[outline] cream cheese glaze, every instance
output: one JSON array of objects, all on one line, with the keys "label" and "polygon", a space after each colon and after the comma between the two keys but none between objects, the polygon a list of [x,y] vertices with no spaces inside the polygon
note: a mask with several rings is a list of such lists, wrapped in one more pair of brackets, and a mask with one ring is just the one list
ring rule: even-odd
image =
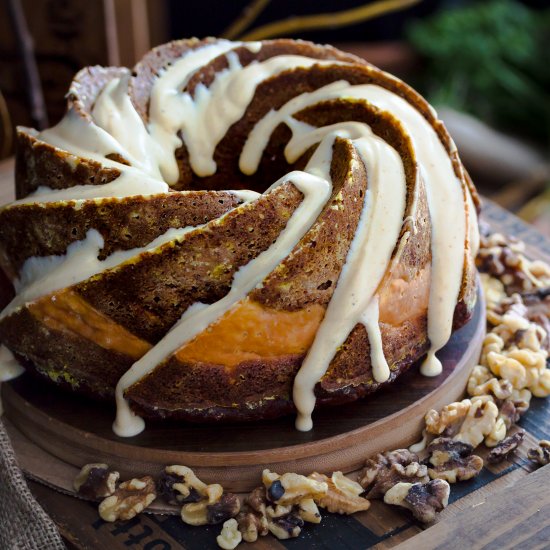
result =
[{"label": "cream cheese glaze", "polygon": [[[393,92],[374,84],[353,85],[341,80],[297,96],[276,110],[269,111],[253,128],[240,155],[239,166],[243,174],[254,175],[273,130],[283,122],[293,134],[284,152],[289,163],[298,159],[311,145],[319,144],[304,170],[290,172],[268,190],[289,181],[301,191],[304,198],[273,245],[235,273],[229,294],[211,305],[195,303],[160,341],[124,374],[116,388],[117,416],[113,427],[118,436],[132,436],[144,429],[144,422],[131,411],[123,393],[258,287],[308,231],[331,196],[332,184],[330,176],[333,143],[337,137],[351,141],[368,173],[368,185],[358,226],[332,298],[315,338],[294,381],[293,398],[298,413],[297,429],[310,430],[315,403],[314,387],[325,374],[333,358],[356,324],[363,323],[369,337],[373,378],[381,383],[390,377],[380,331],[377,292],[404,228],[411,225],[405,211],[407,189],[403,164],[399,154],[364,123],[345,122],[317,128],[296,120],[293,115],[305,108],[330,99],[346,98],[367,103],[398,118],[411,140],[417,156],[420,184],[426,188],[432,231],[432,275],[428,315],[428,335],[431,347],[420,372],[431,377],[442,372],[436,353],[450,338],[454,311],[462,282],[464,246],[476,251],[478,241],[476,216],[470,192],[455,174],[452,163],[434,128],[413,106]],[[89,158],[122,172],[112,183],[57,190],[42,187],[17,204],[134,196],[169,192],[169,186],[179,179],[175,151],[184,141],[193,171],[201,177],[216,173],[215,148],[233,124],[242,118],[260,83],[287,70],[317,66],[345,66],[345,62],[320,60],[296,55],[280,55],[243,66],[233,49],[243,46],[256,53],[261,47],[260,43],[241,44],[221,40],[186,52],[158,75],[151,90],[148,122],[142,121],[128,94],[129,73],[110,81],[96,99],[90,119],[81,118],[72,108],[57,126],[40,134],[40,139],[79,157]],[[112,268],[185,235],[196,227],[168,231],[144,248],[115,253],[101,262],[96,257],[103,244],[100,234],[91,229],[83,241],[70,245],[64,257],[30,258],[21,272],[18,294],[0,315],[5,317],[28,302]],[[227,58],[227,67],[216,73],[209,86],[198,84],[192,94],[182,91],[194,72],[220,55]],[[250,191],[235,192],[244,203],[254,200],[260,195]],[[130,167],[105,157],[115,153],[129,161]]]},{"label": "cream cheese glaze", "polygon": [[[2,382],[6,382],[17,377],[22,374],[24,370],[9,349],[3,345],[0,345],[0,391]],[[3,407],[0,395],[0,417],[3,413]]]}]

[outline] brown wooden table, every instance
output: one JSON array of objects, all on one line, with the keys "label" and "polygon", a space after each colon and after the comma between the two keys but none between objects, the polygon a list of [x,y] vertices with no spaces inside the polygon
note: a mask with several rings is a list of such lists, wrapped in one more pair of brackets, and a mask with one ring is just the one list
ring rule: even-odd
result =
[{"label": "brown wooden table", "polygon": [[[476,479],[452,485],[450,504],[440,515],[436,523],[427,528],[414,520],[406,511],[373,500],[370,510],[350,517],[325,514],[320,526],[306,526],[300,538],[280,542],[268,536],[253,544],[244,544],[238,548],[275,548],[356,549],[373,548],[428,549],[432,548],[459,549],[535,549],[550,548],[550,465],[537,469],[526,459],[526,450],[540,439],[550,439],[550,400],[533,398],[531,408],[520,421],[527,434],[516,455],[498,465],[488,465]],[[80,549],[100,549],[118,550],[133,548],[152,550],[181,548],[202,550],[216,547],[215,537],[219,532],[220,526],[195,528],[186,525],[176,516],[141,515],[133,520],[116,524],[108,524],[99,519],[95,505],[57,492],[41,484],[29,480],[31,491],[56,523],[69,545]],[[486,201],[482,217],[496,230],[515,235],[526,242],[528,255],[550,260],[550,242],[532,228],[490,201]],[[0,205],[13,199],[13,160],[0,162]]]}]

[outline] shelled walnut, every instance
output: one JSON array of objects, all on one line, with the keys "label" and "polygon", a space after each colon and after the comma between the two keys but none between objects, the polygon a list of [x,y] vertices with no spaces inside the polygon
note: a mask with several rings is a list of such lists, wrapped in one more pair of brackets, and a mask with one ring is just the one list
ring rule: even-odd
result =
[{"label": "shelled walnut", "polygon": [[224,522],[221,533],[217,536],[216,541],[219,547],[225,550],[233,550],[239,545],[242,540],[242,536],[238,528],[238,522],[234,519],[230,519]]},{"label": "shelled walnut", "polygon": [[104,521],[111,522],[119,520],[127,520],[131,519],[140,513],[154,501],[156,497],[155,483],[151,476],[146,476],[141,478],[135,478],[120,484],[113,494],[102,501],[99,506],[99,515]]},{"label": "shelled walnut", "polygon": [[321,515],[316,502],[311,498],[304,498],[296,505],[297,511],[298,516],[305,522],[317,524],[321,523]]},{"label": "shelled walnut", "polygon": [[170,504],[182,505],[181,512],[181,517],[184,522],[191,525],[201,525],[221,523],[236,516],[240,510],[240,501],[236,495],[229,493],[224,493],[223,487],[218,484],[207,485],[196,476],[192,469],[182,465],[171,465],[166,467],[157,482],[158,493]]},{"label": "shelled walnut", "polygon": [[275,503],[284,505],[291,504],[298,504],[303,498],[311,498],[315,499],[326,495],[329,486],[324,482],[317,481],[295,473],[287,473],[279,475],[266,469],[262,474],[262,482],[266,488],[268,500]]},{"label": "shelled walnut", "polygon": [[326,483],[328,487],[327,494],[316,499],[317,504],[331,513],[350,514],[366,510],[370,507],[370,502],[365,498],[360,495],[364,492],[363,487],[358,483],[346,477],[340,472],[334,472],[330,479],[328,476],[315,472],[308,477],[317,481]]},{"label": "shelled walnut", "polygon": [[157,481],[157,487],[158,493],[168,504],[179,505],[197,502],[206,496],[206,489],[207,485],[197,478],[193,471],[187,467],[179,465],[171,465],[166,467]]},{"label": "shelled walnut", "polygon": [[546,440],[541,440],[536,448],[529,449],[527,455],[530,460],[537,463],[542,466],[546,465],[550,463],[550,441]]},{"label": "shelled walnut", "polygon": [[224,493],[221,485],[218,484],[206,485],[205,497],[197,502],[188,503],[183,505],[181,511],[181,517],[184,522],[190,525],[204,525],[221,523],[236,516],[240,510],[240,501],[236,495],[229,493]]},{"label": "shelled walnut", "polygon": [[489,453],[486,458],[487,462],[491,464],[495,464],[500,462],[509,457],[510,454],[514,453],[523,440],[525,434],[524,430],[520,430],[512,435],[507,437],[498,443]]},{"label": "shelled walnut", "polygon": [[440,412],[432,409],[426,413],[425,417],[426,429],[428,433],[435,435],[441,435],[447,437],[452,437],[458,432],[471,406],[471,402],[468,398],[462,401],[449,404],[443,407]]},{"label": "shelled walnut", "polygon": [[77,493],[85,498],[96,499],[108,497],[114,493],[116,489],[116,484],[120,476],[119,472],[111,470],[107,464],[99,463],[93,463],[84,465],[73,483],[74,488]]},{"label": "shelled walnut", "polygon": [[471,404],[464,420],[458,432],[453,439],[469,444],[474,448],[483,442],[483,440],[493,432],[499,411],[491,396],[477,396],[470,400]]},{"label": "shelled walnut", "polygon": [[450,483],[467,480],[478,475],[483,465],[483,460],[478,456],[472,454],[473,450],[472,446],[468,444],[448,438],[437,438],[426,448],[429,454],[428,463],[429,461],[428,473],[431,479],[442,479]]},{"label": "shelled walnut", "polygon": [[415,518],[424,523],[431,523],[435,518],[436,513],[444,509],[447,505],[450,492],[450,485],[445,481],[440,479],[436,479],[424,484],[418,483],[410,483],[400,482],[387,491],[384,497],[384,503],[401,506],[410,510]]},{"label": "shelled walnut", "polygon": [[507,292],[518,291],[527,291],[550,286],[550,267],[544,262],[536,260],[531,262],[524,254],[525,248],[524,243],[512,237],[507,237],[499,233],[493,233],[480,239],[480,247],[476,260],[476,264],[481,272],[487,273],[491,276],[498,279],[505,285]]},{"label": "shelled walnut", "polygon": [[267,514],[268,528],[269,532],[277,538],[281,540],[298,537],[304,524],[304,520],[299,515],[297,507],[290,505],[280,505],[266,507]]},{"label": "shelled walnut", "polygon": [[267,505],[266,490],[264,485],[253,490],[244,500],[241,512],[237,515],[237,521],[244,540],[247,542],[255,542],[259,536],[265,536],[269,532],[268,528],[267,513]]},{"label": "shelled walnut", "polygon": [[364,468],[360,476],[359,483],[365,490],[366,494],[366,498],[382,498],[385,493],[393,486],[400,482],[406,482],[413,483],[430,481],[427,472],[427,466],[420,464],[418,456],[406,449],[399,449],[399,450],[381,453],[367,460]]},{"label": "shelled walnut", "polygon": [[512,394],[513,386],[508,380],[495,378],[487,367],[480,365],[476,365],[472,371],[468,380],[467,389],[468,395],[473,396],[491,395],[496,399],[501,400],[509,398]]},{"label": "shelled walnut", "polygon": [[267,519],[266,515],[261,515],[248,511],[241,511],[237,517],[238,527],[243,539],[247,542],[254,542],[261,536],[265,536],[269,532]]}]

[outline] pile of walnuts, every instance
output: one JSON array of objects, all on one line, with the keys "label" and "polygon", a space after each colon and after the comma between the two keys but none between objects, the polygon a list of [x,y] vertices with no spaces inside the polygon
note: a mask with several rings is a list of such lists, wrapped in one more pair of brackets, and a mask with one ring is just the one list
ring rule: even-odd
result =
[{"label": "pile of walnuts", "polygon": [[[232,550],[242,541],[253,542],[270,533],[281,540],[299,536],[305,523],[319,524],[322,519],[320,508],[332,513],[349,514],[369,510],[371,499],[382,499],[385,503],[407,508],[419,522],[429,523],[448,505],[451,484],[473,478],[480,473],[485,461],[473,452],[483,443],[491,449],[485,460],[490,463],[497,463],[514,453],[523,440],[524,431],[511,429],[529,407],[532,396],[543,397],[550,395],[550,370],[547,365],[550,348],[550,266],[540,261],[530,261],[523,254],[524,244],[496,233],[481,238],[481,245],[477,260],[486,299],[488,330],[483,346],[479,364],[473,369],[467,384],[468,398],[426,413],[423,440],[409,450],[401,449],[381,453],[367,460],[357,482],[336,471],[330,476],[315,472],[307,476],[291,473],[278,474],[265,469],[262,475],[262,484],[241,500],[237,495],[225,491],[221,485],[203,483],[188,466],[168,465],[156,481],[149,475],[119,483],[120,474],[105,464],[87,464],[74,481],[74,489],[85,498],[100,500],[99,515],[106,521],[128,520],[144,510],[159,496],[169,504],[181,507],[181,520],[190,525],[224,524],[216,540],[221,549]],[[527,457],[538,465],[550,464],[550,441],[541,441],[537,447],[528,451]]]}]

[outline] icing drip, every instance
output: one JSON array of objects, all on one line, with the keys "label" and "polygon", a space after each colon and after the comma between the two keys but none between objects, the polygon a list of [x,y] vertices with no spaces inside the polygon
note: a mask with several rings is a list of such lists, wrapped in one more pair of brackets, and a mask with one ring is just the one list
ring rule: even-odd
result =
[{"label": "icing drip", "polygon": [[159,170],[156,160],[162,153],[160,146],[149,134],[141,118],[134,107],[128,94],[128,84],[131,75],[129,71],[124,77],[112,79],[105,87],[96,100],[91,114],[96,125],[103,129],[114,138],[124,147],[125,155],[131,164],[152,177],[162,180],[162,176]]},{"label": "icing drip", "polygon": [[[297,428],[311,430],[316,383],[323,377],[337,351],[357,324],[363,324],[369,337],[374,381],[384,382],[391,374],[383,351],[377,293],[387,271],[404,225],[414,232],[414,218],[404,219],[407,193],[403,163],[395,150],[375,135],[363,122],[345,122],[317,128],[292,118],[297,112],[322,101],[341,98],[365,101],[397,118],[412,142],[417,157],[421,182],[426,189],[432,229],[432,276],[429,300],[428,331],[431,347],[422,368],[423,375],[437,375],[442,367],[435,354],[450,337],[455,306],[462,279],[464,244],[475,254],[479,242],[475,210],[469,192],[455,175],[449,157],[431,124],[409,103],[392,92],[374,84],[354,85],[342,80],[290,99],[285,105],[266,114],[251,131],[239,158],[241,172],[254,175],[274,129],[283,122],[293,134],[284,152],[288,161],[293,163],[312,145],[319,144],[303,172],[293,171],[274,184],[268,191],[290,180],[305,196],[273,245],[235,273],[229,293],[215,304],[193,304],[164,338],[135,363],[120,380],[116,388],[117,415],[113,428],[119,436],[132,436],[144,429],[144,422],[131,411],[123,393],[238,304],[284,259],[311,227],[330,198],[332,187],[330,176],[333,144],[336,136],[351,140],[366,168],[368,183],[358,226],[332,298],[294,384],[293,397],[298,411]],[[258,53],[261,43],[242,44],[221,40],[187,52],[159,74],[151,90],[148,123],[143,123],[128,94],[130,72],[109,82],[97,98],[89,120],[82,118],[72,109],[56,127],[43,132],[37,137],[72,154],[66,160],[76,168],[80,156],[120,170],[120,176],[106,185],[83,185],[57,191],[42,187],[16,204],[75,200],[75,209],[86,199],[167,193],[179,175],[174,152],[185,143],[193,171],[201,177],[216,173],[215,150],[231,126],[242,118],[260,83],[288,69],[343,64],[293,55],[277,56],[242,67],[234,48],[241,46]],[[97,230],[90,230],[84,240],[69,246],[64,256],[28,259],[17,282],[18,294],[0,315],[1,319],[32,300],[77,283],[177,239],[196,228],[170,229],[144,248],[114,253],[102,262],[96,258],[104,242]],[[228,67],[216,73],[209,87],[199,83],[191,94],[183,90],[194,73],[219,56],[226,56]],[[251,191],[234,192],[246,203],[260,196]],[[131,166],[105,158],[113,153],[122,156]],[[466,199],[467,215],[462,205]]]},{"label": "icing drip", "polygon": [[423,451],[426,447],[428,442],[428,438],[429,436],[428,432],[424,429],[423,431],[422,429],[422,439],[408,448],[410,452],[415,453],[419,453]]},{"label": "icing drip", "polygon": [[371,300],[360,319],[367,331],[371,354],[371,364],[373,372],[373,377],[376,382],[384,382],[388,380],[390,376],[390,369],[385,357],[382,344],[381,333],[379,327],[379,306],[378,297],[374,296]]},{"label": "icing drip", "polygon": [[134,158],[117,141],[104,130],[92,122],[82,118],[71,108],[57,126],[42,132],[38,138],[58,148],[69,152],[76,156],[66,159],[76,167],[79,162],[78,157],[92,159],[106,167],[118,169],[121,173],[119,177],[109,183],[101,185],[79,185],[64,189],[53,189],[42,186],[26,197],[10,204],[9,206],[22,204],[47,203],[51,202],[115,197],[120,198],[138,195],[149,195],[169,192],[169,186],[163,181],[150,176],[139,168],[142,164],[135,159],[136,166],[128,166],[106,158],[106,155],[116,153],[128,160]]},{"label": "icing drip", "polygon": [[[5,382],[20,376],[24,371],[23,367],[19,364],[10,350],[3,345],[0,345],[0,388],[2,382]],[[3,413],[3,407],[0,395],[0,417]]]},{"label": "icing drip", "polygon": [[312,428],[311,414],[315,405],[314,387],[326,372],[337,350],[345,341],[357,323],[363,323],[372,339],[371,346],[374,373],[377,381],[385,381],[390,373],[381,348],[381,339],[378,321],[378,303],[373,298],[390,262],[393,250],[398,239],[404,214],[406,189],[402,162],[396,151],[372,133],[366,125],[357,125],[365,136],[352,140],[367,169],[368,186],[358,226],[335,290],[315,339],[294,381],[293,397],[298,413],[296,427],[303,432]]},{"label": "icing drip", "polygon": [[10,350],[3,345],[0,345],[0,382],[5,382],[15,378],[22,374],[24,372],[24,368],[19,364]]}]

